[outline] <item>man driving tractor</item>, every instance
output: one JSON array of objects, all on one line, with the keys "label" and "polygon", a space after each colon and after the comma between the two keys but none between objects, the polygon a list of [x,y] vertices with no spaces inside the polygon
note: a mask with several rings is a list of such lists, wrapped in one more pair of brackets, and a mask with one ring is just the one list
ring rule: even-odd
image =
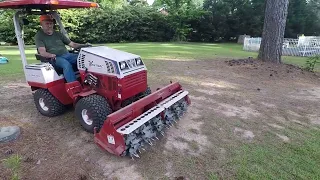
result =
[{"label": "man driving tractor", "polygon": [[37,33],[35,37],[36,46],[38,51],[40,55],[44,57],[54,59],[56,66],[62,68],[64,76],[67,82],[71,82],[76,81],[76,77],[72,65],[77,63],[77,59],[78,55],[69,52],[65,46],[65,44],[75,49],[83,45],[74,42],[61,33],[54,30],[54,19],[49,15],[40,15],[40,21],[41,29]]}]

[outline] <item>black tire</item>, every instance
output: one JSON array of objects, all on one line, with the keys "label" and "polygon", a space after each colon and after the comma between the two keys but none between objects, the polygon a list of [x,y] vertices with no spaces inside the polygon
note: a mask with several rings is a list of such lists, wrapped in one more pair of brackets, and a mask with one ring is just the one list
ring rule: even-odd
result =
[{"label": "black tire", "polygon": [[143,98],[151,94],[152,93],[150,87],[148,86],[146,90],[144,92],[140,93],[137,95],[137,99],[136,100],[142,99]]},{"label": "black tire", "polygon": [[66,111],[66,107],[54,96],[46,89],[38,89],[34,94],[34,102],[37,109],[41,114],[48,117],[52,117],[57,116],[62,114]]},{"label": "black tire", "polygon": [[[107,116],[112,113],[112,110],[106,99],[102,96],[95,94],[84,97],[77,102],[75,108],[76,117],[80,122],[81,125],[87,132],[94,133],[94,127],[97,127],[97,132],[99,132]],[[83,119],[87,117],[85,116],[88,116],[89,120]],[[91,121],[91,125],[90,122],[88,121]]]},{"label": "black tire", "polygon": [[143,98],[149,95],[150,93],[151,95],[151,91],[150,87],[147,87],[147,89],[145,91],[140,93],[135,96],[130,98],[123,101],[121,107],[125,107],[131,104],[136,101],[138,101],[138,100]]},{"label": "black tire", "polygon": [[147,87],[146,91],[144,92],[143,93],[143,97],[150,95],[152,92],[150,88],[151,87]]}]

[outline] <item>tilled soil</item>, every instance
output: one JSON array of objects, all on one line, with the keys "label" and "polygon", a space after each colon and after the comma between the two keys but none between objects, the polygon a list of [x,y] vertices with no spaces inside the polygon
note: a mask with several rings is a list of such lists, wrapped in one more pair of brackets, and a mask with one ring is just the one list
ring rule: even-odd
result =
[{"label": "tilled soil", "polygon": [[[24,179],[40,180],[47,179],[140,179],[208,179],[211,173],[225,179],[232,178],[235,171],[232,166],[228,164],[235,147],[245,143],[253,143],[261,140],[266,132],[274,134],[278,139],[274,140],[290,143],[291,139],[280,131],[295,126],[302,128],[319,128],[320,122],[320,81],[319,76],[290,65],[278,65],[266,63],[251,59],[218,61],[214,60],[184,61],[174,59],[146,61],[149,71],[149,84],[153,90],[166,85],[172,80],[180,82],[185,89],[189,91],[192,103],[184,117],[173,127],[154,145],[141,154],[141,158],[134,160],[114,156],[96,146],[93,141],[93,136],[83,130],[74,116],[73,109],[61,116],[53,118],[48,118],[39,114],[34,105],[31,90],[23,80],[1,83],[0,88],[0,126],[17,125],[21,127],[21,135],[16,141],[0,145],[0,159],[4,159],[14,154],[19,154],[22,158],[20,176]],[[0,179],[10,179],[11,172],[1,164],[0,169]]]}]

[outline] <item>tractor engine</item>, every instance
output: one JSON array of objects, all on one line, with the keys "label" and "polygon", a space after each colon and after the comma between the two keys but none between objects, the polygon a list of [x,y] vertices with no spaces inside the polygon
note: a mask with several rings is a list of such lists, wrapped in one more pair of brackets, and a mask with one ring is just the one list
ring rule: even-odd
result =
[{"label": "tractor engine", "polygon": [[116,109],[117,103],[122,102],[122,104],[129,104],[135,100],[133,98],[147,90],[147,69],[142,60],[140,56],[126,52],[103,46],[93,47],[81,48],[78,58],[78,67],[82,81],[86,85],[93,87],[98,93],[103,95],[109,100],[111,105],[113,109]]}]

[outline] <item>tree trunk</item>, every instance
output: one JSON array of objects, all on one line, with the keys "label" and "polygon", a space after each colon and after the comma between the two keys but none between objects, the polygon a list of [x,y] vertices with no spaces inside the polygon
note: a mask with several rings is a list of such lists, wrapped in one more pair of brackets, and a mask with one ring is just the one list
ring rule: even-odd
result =
[{"label": "tree trunk", "polygon": [[289,0],[266,0],[266,4],[264,24],[262,36],[262,40],[259,52],[258,59],[260,59],[264,61],[267,61],[277,63],[281,63],[282,47],[284,36],[287,16],[288,10]]}]

